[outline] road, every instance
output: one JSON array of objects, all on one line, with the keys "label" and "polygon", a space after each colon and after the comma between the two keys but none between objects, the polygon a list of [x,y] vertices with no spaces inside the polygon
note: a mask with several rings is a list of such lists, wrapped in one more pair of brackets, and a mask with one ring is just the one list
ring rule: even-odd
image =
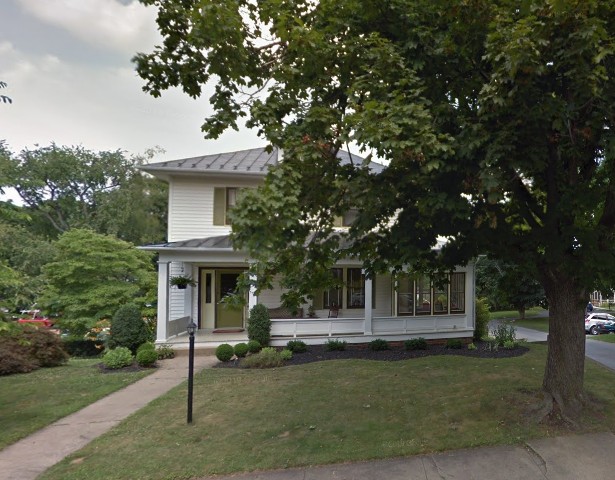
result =
[{"label": "road", "polygon": [[[586,356],[591,359],[598,362],[607,367],[615,371],[615,344],[600,341],[589,335],[586,338]],[[520,339],[524,338],[529,342],[547,341],[547,334],[536,330],[515,326],[517,333],[517,338]]]}]

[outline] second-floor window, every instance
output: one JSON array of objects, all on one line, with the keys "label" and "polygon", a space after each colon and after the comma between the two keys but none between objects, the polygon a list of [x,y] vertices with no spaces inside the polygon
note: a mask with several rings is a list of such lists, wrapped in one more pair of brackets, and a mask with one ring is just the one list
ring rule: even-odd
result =
[{"label": "second-floor window", "polygon": [[229,213],[236,204],[238,194],[241,188],[235,187],[214,187],[214,194],[213,217],[213,225],[221,226],[232,225],[229,217]]}]

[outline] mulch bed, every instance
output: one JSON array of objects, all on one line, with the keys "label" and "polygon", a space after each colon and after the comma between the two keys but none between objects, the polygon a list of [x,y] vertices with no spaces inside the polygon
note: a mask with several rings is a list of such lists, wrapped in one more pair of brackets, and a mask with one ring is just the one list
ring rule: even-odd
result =
[{"label": "mulch bed", "polygon": [[94,367],[99,369],[100,372],[105,374],[122,372],[123,373],[130,372],[128,373],[134,372],[138,372],[146,370],[150,370],[154,368],[158,368],[156,364],[150,367],[142,367],[140,366],[135,362],[129,366],[117,369],[110,369],[106,367],[103,363],[96,364]]},{"label": "mulch bed", "polygon": [[[436,355],[449,355],[484,358],[507,358],[520,356],[526,353],[529,349],[523,346],[519,346],[512,349],[501,348],[495,351],[487,349],[487,342],[475,342],[476,350],[469,350],[466,345],[460,349],[447,348],[442,345],[430,345],[424,350],[406,350],[402,347],[393,347],[389,350],[374,351],[364,346],[347,345],[346,350],[340,351],[327,351],[323,345],[309,345],[306,353],[294,353],[292,359],[285,361],[285,366],[298,365],[320,361],[344,359],[356,359],[386,361],[398,361],[416,358],[421,358]],[[215,367],[228,368],[241,368],[241,360],[225,362],[219,362]]]}]

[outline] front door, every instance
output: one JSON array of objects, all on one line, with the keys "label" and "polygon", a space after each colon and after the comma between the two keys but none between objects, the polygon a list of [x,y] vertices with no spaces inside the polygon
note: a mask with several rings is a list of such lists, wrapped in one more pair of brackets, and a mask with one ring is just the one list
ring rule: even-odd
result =
[{"label": "front door", "polygon": [[226,295],[234,293],[236,289],[238,277],[243,272],[240,270],[218,270],[216,273],[216,279],[215,283],[216,289],[216,328],[243,328],[243,307],[232,307],[220,302]]},{"label": "front door", "polygon": [[201,293],[200,297],[201,301],[200,319],[199,329],[209,328],[215,328],[216,303],[215,294],[216,291],[215,286],[215,271],[202,269],[200,272],[200,280],[199,284],[201,289]]}]

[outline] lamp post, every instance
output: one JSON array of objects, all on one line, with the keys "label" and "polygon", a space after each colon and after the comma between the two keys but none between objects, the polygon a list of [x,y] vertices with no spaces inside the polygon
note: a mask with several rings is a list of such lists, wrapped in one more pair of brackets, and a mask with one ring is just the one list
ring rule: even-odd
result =
[{"label": "lamp post", "polygon": [[189,356],[188,379],[188,392],[187,415],[187,422],[188,424],[192,423],[192,415],[193,393],[193,383],[194,361],[194,344],[195,340],[194,337],[197,326],[190,318],[190,322],[187,326],[187,331],[189,335]]}]

